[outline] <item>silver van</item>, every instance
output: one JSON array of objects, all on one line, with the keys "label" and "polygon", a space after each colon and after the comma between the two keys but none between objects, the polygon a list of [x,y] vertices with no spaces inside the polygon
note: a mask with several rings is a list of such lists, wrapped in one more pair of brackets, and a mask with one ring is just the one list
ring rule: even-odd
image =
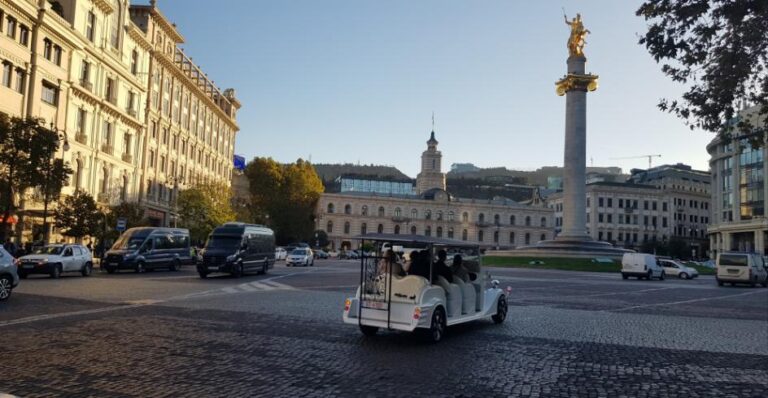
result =
[{"label": "silver van", "polygon": [[733,285],[738,283],[743,284],[748,284],[754,287],[759,283],[764,287],[768,287],[768,274],[764,262],[764,258],[760,255],[752,253],[738,252],[726,252],[718,254],[716,264],[717,273],[716,278],[718,285],[722,286],[726,283]]}]

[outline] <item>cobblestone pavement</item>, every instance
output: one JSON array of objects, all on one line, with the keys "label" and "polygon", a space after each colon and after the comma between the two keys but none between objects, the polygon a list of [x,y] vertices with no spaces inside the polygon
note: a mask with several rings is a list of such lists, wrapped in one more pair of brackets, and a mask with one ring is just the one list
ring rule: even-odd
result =
[{"label": "cobblestone pavement", "polygon": [[267,276],[199,280],[190,272],[68,278],[57,281],[36,278],[25,281],[9,302],[0,305],[0,333],[5,337],[0,365],[0,392],[26,397],[87,396],[99,397],[372,396],[461,396],[712,397],[766,397],[768,379],[768,289],[717,288],[709,279],[639,283],[624,281],[609,275],[564,273],[522,270],[493,270],[503,284],[512,286],[510,317],[500,326],[486,321],[450,328],[446,340],[437,345],[427,344],[410,334],[390,332],[366,339],[354,327],[340,323],[340,308],[344,297],[352,292],[357,270],[353,263],[325,262],[312,269],[277,268]]}]

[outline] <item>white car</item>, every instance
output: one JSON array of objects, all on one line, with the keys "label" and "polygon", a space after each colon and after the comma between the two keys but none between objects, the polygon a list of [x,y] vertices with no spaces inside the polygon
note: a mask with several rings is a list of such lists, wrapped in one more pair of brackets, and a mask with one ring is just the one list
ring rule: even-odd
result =
[{"label": "white car", "polygon": [[63,272],[77,272],[85,276],[90,276],[93,269],[92,253],[85,247],[81,245],[71,244],[58,244],[41,247],[34,250],[32,254],[24,256],[19,259],[19,275],[22,279],[26,278],[29,274],[48,274],[52,278],[59,278]]},{"label": "white car", "polygon": [[694,268],[686,266],[679,262],[674,260],[662,259],[658,259],[659,263],[664,269],[666,275],[671,276],[675,276],[681,279],[692,279],[698,277],[699,275],[698,271]]},{"label": "white car", "polygon": [[286,249],[281,247],[277,247],[275,250],[275,261],[284,260],[287,258],[287,253]]},{"label": "white car", "polygon": [[296,248],[287,256],[286,261],[286,266],[314,266],[314,258],[312,250],[308,248]]},{"label": "white car", "polygon": [[622,258],[622,267],[621,272],[622,278],[626,280],[630,277],[636,277],[639,279],[645,279],[650,280],[657,277],[660,280],[664,280],[665,276],[665,270],[658,262],[655,256],[651,254],[639,253],[625,253]]}]

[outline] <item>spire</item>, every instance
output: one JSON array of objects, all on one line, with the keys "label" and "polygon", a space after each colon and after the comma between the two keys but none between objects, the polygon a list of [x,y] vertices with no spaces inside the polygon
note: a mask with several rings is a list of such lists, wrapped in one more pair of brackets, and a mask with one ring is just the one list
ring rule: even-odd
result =
[{"label": "spire", "polygon": [[426,143],[430,146],[435,146],[439,143],[438,142],[435,137],[435,125],[434,110],[432,113],[432,129],[431,133],[430,138]]}]

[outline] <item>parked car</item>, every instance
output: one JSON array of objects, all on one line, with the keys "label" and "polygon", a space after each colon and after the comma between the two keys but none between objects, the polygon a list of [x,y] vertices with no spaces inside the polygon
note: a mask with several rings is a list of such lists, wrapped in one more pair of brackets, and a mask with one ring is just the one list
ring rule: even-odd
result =
[{"label": "parked car", "polygon": [[275,260],[277,261],[281,260],[285,260],[287,256],[287,252],[288,253],[286,249],[281,247],[277,247],[275,250]]},{"label": "parked car", "polygon": [[680,261],[665,259],[659,259],[658,262],[664,269],[665,274],[671,276],[675,276],[681,279],[692,279],[698,277],[699,275],[698,271],[694,268],[686,266],[679,262]]},{"label": "parked car", "polygon": [[650,254],[638,253],[625,253],[622,258],[622,265],[621,274],[623,279],[627,279],[631,276],[640,279],[644,278],[650,280],[657,277],[660,280],[664,280],[665,274],[664,268],[658,264],[656,257]]},{"label": "parked car", "polygon": [[319,249],[314,251],[314,257],[318,259],[327,259],[330,257],[328,253],[323,250]]},{"label": "parked car", "polygon": [[309,248],[297,248],[292,251],[288,256],[286,262],[286,266],[297,266],[301,265],[306,266],[313,266],[314,264],[313,251]]},{"label": "parked car", "polygon": [[74,244],[57,244],[40,247],[34,250],[32,254],[22,256],[19,260],[19,277],[23,279],[30,274],[48,274],[52,278],[59,278],[63,272],[78,272],[85,276],[90,276],[93,269],[93,261],[91,252],[85,246]]},{"label": "parked car", "polygon": [[360,257],[358,253],[356,251],[352,250],[348,250],[340,252],[339,257],[341,259],[359,259]]},{"label": "parked car", "polygon": [[723,286],[726,282],[734,285],[738,283],[743,284],[748,284],[754,287],[758,283],[764,287],[768,287],[768,272],[765,266],[763,257],[759,254],[740,252],[724,252],[717,255],[717,268],[716,279],[719,286]]},{"label": "parked car", "polygon": [[194,263],[194,258],[191,250],[189,233],[188,229],[148,227],[139,227],[126,230],[103,258],[101,267],[111,274],[122,269],[129,269],[138,273],[159,268],[166,268],[172,271],[176,271],[184,264]]},{"label": "parked car", "polygon": [[13,290],[19,283],[18,269],[16,265],[16,260],[0,245],[0,301],[4,301],[9,299]]},{"label": "parked car", "polygon": [[209,273],[216,272],[223,272],[228,273],[235,277],[239,277],[249,272],[254,272],[266,274],[269,268],[273,267],[275,259],[274,232],[265,226],[235,222],[231,222],[215,228],[209,237],[202,252],[202,261],[197,264],[197,270],[200,278],[206,278]]}]

